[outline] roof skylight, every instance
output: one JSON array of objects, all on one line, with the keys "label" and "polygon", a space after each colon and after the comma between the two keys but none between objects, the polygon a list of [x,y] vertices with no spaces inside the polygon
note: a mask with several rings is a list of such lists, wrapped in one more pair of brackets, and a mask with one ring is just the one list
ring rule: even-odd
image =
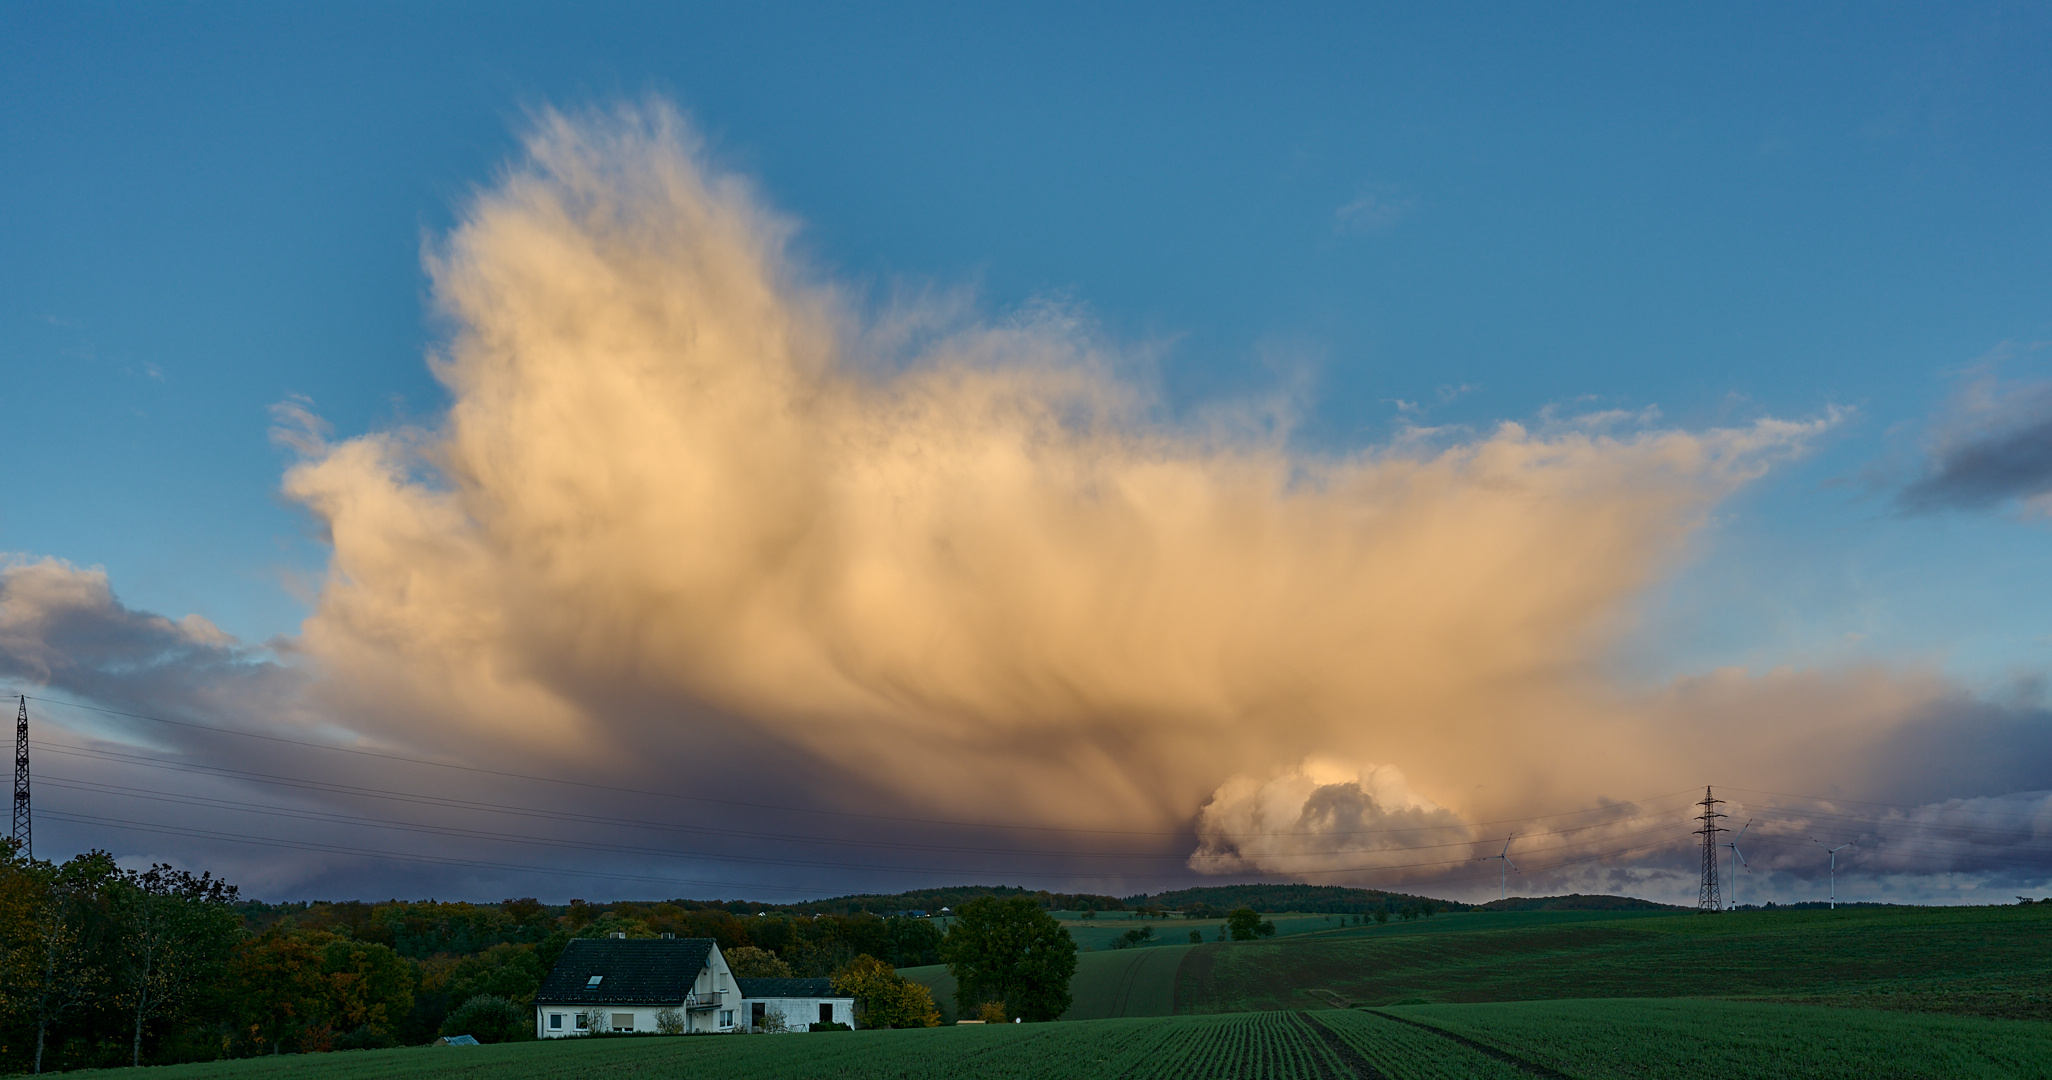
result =
[{"label": "roof skylight", "polygon": [[596,989],[603,979],[603,975],[593,975],[589,977],[586,989],[589,990]]}]

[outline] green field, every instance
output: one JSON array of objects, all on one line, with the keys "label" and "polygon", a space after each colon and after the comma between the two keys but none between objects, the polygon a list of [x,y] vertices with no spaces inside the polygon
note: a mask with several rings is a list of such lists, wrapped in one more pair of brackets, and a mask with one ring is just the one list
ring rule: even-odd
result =
[{"label": "green field", "polygon": [[[791,1036],[601,1039],[479,1047],[352,1052],[153,1069],[150,1076],[256,1080],[261,1077],[645,1077],[735,1073],[757,1078],[1225,1078],[1437,1080],[1547,1076],[1608,1080],[1630,1077],[2052,1078],[2052,904],[1993,908],[1925,908],[1742,912],[1709,917],[1660,913],[1560,912],[1464,913],[1376,926],[1317,929],[1322,916],[1297,921],[1297,933],[1263,941],[1167,945],[1080,953],[1072,1008],[1061,1023]],[[943,967],[905,969],[952,1012],[954,984]]]},{"label": "green field", "polygon": [[[1175,1010],[1175,988],[1184,958],[1195,946],[1186,945],[1144,948],[1097,953],[1081,953],[1071,987],[1074,1001],[1062,1020],[1088,1020],[1171,1015]],[[900,974],[929,988],[945,1020],[955,1019],[956,981],[943,964],[898,970]]]},{"label": "green field", "polygon": [[2012,1018],[2052,1019],[2052,905],[1740,912],[1714,916],[1544,912],[1446,915],[1406,925],[1192,949],[1183,963],[1175,997],[1176,1013],[1315,1008],[1322,1002],[1385,1005],[1602,997],[1752,997]]},{"label": "green field", "polygon": [[1255,1013],[831,1034],[572,1040],[467,1048],[419,1048],[282,1057],[151,1069],[148,1075],[173,1080],[370,1080],[468,1076],[528,1080],[744,1075],[754,1080],[810,1080],[835,1077],[1022,1080],[1347,1080],[1380,1076],[1395,1080],[1509,1079],[1537,1074],[1604,1080],[1655,1076],[1717,1080],[1803,1076],[1819,1080],[2052,1078],[2052,1024],[1751,1002],[1633,999]]},{"label": "green field", "polygon": [[[1179,918],[1140,918],[1129,912],[1100,912],[1090,919],[1082,919],[1076,912],[1055,912],[1056,916],[1082,951],[1113,950],[1113,942],[1132,929],[1153,929],[1154,939],[1131,947],[1140,948],[1187,945],[1191,931],[1200,932],[1205,942],[1217,942],[1221,928],[1220,920],[1196,921]],[[1278,938],[1339,929],[1345,916],[1320,914],[1282,913],[1263,916],[1276,924]]]}]

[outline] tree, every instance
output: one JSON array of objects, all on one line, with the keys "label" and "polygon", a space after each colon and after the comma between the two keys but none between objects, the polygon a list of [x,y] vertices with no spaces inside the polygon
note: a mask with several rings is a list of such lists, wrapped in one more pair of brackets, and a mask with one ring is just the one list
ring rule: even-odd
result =
[{"label": "tree", "polygon": [[242,1020],[251,1038],[278,1053],[287,1039],[298,1040],[303,1033],[326,1021],[328,984],[322,972],[324,940],[332,935],[299,931],[288,923],[279,923],[240,943],[230,960],[229,968],[233,994],[244,1010]]},{"label": "tree", "polygon": [[321,970],[327,984],[331,1014],[345,1030],[364,1027],[384,1032],[411,1008],[416,980],[415,968],[391,949],[381,945],[333,937],[323,948]]},{"label": "tree", "polygon": [[29,950],[27,984],[21,998],[34,1019],[36,1038],[32,1071],[40,1074],[49,1030],[63,1015],[90,1003],[102,992],[108,975],[105,967],[98,962],[101,940],[106,932],[109,892],[120,873],[108,852],[93,850],[57,866],[47,862],[23,862],[18,870],[26,876],[33,915],[26,934]]},{"label": "tree", "polygon": [[958,982],[957,1002],[961,1013],[973,1012],[972,1006],[985,1001],[1002,1001],[1014,1015],[1033,1022],[1054,1020],[1068,1009],[1073,1000],[1069,984],[1076,968],[1076,945],[1064,928],[1030,896],[1006,897],[985,896],[962,905],[955,923],[942,942],[941,956]]},{"label": "tree", "polygon": [[1239,941],[1253,940],[1259,935],[1262,920],[1259,914],[1250,908],[1243,907],[1232,911],[1228,917],[1227,923],[1232,940]]},{"label": "tree", "polygon": [[917,918],[893,918],[886,920],[888,955],[884,957],[894,968],[912,967],[938,963],[940,959],[939,950],[942,938],[941,932],[931,919]]},{"label": "tree", "polygon": [[864,954],[846,965],[833,976],[832,986],[837,993],[855,997],[855,1018],[865,1028],[902,1028],[939,1026],[939,1014],[926,987],[900,976],[886,963]]},{"label": "tree", "polygon": [[238,889],[204,873],[198,876],[158,863],[145,872],[125,874],[112,884],[115,916],[123,950],[118,1000],[131,1020],[131,1066],[139,1065],[143,1030],[148,1021],[177,1017],[195,989],[215,984],[239,934],[240,920],[230,905],[237,899]]},{"label": "tree", "polygon": [[794,973],[790,966],[770,950],[749,946],[744,946],[722,951],[735,978],[792,978]]}]

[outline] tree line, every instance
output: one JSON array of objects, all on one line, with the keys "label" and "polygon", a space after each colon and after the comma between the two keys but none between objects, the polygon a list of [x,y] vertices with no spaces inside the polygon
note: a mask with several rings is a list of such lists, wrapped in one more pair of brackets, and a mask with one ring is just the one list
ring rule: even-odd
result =
[{"label": "tree line", "polygon": [[741,914],[721,905],[684,901],[546,905],[527,897],[491,904],[431,902],[261,904],[242,900],[232,884],[162,865],[141,872],[122,870],[108,853],[94,850],[61,863],[27,860],[8,841],[0,843],[0,1072],[27,1072],[423,1044],[443,1034],[474,1034],[488,1040],[532,1037],[532,997],[569,940],[580,937],[709,937],[726,952],[772,959],[775,974],[835,977],[868,956],[868,984],[879,984],[874,968],[941,963],[942,933],[931,920],[859,914]]}]

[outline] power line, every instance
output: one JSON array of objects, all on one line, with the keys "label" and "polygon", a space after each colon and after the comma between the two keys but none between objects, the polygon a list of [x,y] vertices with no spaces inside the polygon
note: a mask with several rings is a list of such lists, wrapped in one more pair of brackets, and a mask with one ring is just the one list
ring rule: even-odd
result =
[{"label": "power line", "polygon": [[[2035,819],[2043,816],[2041,812],[2029,812],[2025,813],[1989,810],[1968,809],[1963,807],[1944,807],[1937,804],[1899,804],[1840,798],[1828,796],[1793,794],[1740,788],[1727,785],[1727,790],[1832,804],[1847,803],[1858,805],[1878,806],[1903,810],[1939,810],[1943,812],[1977,814],[1988,816],[2015,817],[2029,819]],[[2044,792],[2048,797],[2052,797],[2052,792]],[[1947,800],[1955,803],[1959,799]]]}]

